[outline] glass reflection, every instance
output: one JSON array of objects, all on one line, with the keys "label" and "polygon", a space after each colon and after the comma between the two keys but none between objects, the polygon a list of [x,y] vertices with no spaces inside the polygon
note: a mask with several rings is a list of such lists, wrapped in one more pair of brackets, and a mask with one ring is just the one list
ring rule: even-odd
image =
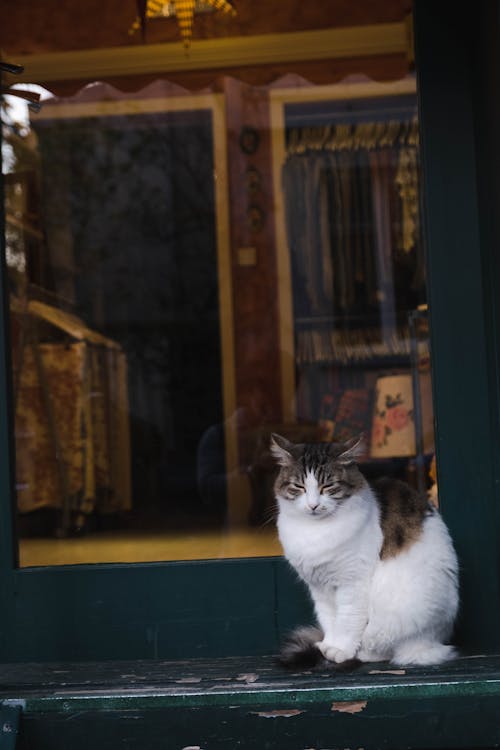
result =
[{"label": "glass reflection", "polygon": [[[20,565],[197,559],[281,554],[274,530],[274,465],[268,449],[270,434],[275,431],[293,441],[344,440],[363,431],[367,437],[362,469],[370,479],[384,473],[402,477],[426,492],[432,481],[433,442],[424,259],[419,222],[419,160],[414,81],[395,86],[372,83],[356,96],[340,86],[250,90],[233,82],[221,94],[179,95],[162,82],[132,97],[98,83],[70,100],[48,99],[39,114],[20,125],[9,111],[4,112],[6,191],[6,245],[9,276]],[[257,122],[241,125],[237,112],[250,95]]]}]

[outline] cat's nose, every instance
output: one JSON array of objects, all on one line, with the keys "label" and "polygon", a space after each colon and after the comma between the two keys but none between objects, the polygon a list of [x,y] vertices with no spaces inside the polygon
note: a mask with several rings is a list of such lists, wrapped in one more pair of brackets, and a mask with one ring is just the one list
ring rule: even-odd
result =
[{"label": "cat's nose", "polygon": [[308,505],[310,510],[313,512],[319,507],[319,502],[309,502]]}]

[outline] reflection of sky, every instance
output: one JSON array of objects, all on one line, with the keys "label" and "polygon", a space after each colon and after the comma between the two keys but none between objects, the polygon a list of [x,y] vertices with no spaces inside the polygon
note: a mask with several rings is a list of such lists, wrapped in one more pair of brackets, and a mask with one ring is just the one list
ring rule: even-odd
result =
[{"label": "reflection of sky", "polygon": [[[6,106],[3,111],[2,116],[2,121],[8,124],[16,123],[20,128],[21,135],[25,135],[30,130],[28,102],[18,97],[9,95],[3,96]],[[14,159],[12,146],[4,141],[2,143],[2,169],[3,173],[11,172],[14,165]],[[39,93],[42,101],[53,96],[47,89],[35,84],[14,84],[11,88]]]}]

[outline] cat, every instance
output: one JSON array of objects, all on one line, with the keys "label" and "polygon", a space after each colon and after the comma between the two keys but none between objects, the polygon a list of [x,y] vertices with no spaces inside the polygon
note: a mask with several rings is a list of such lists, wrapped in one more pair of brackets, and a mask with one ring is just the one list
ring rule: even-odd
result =
[{"label": "cat", "polygon": [[398,665],[435,665],[455,657],[455,649],[446,643],[451,635],[459,604],[457,558],[448,530],[437,509],[404,482],[387,478],[368,483],[356,463],[356,458],[363,453],[363,437],[343,443],[295,444],[273,433],[270,449],[279,467],[274,489],[278,505],[277,528],[285,557],[308,587],[314,606],[319,627],[302,627],[293,632],[283,646],[279,660],[286,666],[310,666],[328,661],[340,665],[354,660],[364,662],[390,661]]}]

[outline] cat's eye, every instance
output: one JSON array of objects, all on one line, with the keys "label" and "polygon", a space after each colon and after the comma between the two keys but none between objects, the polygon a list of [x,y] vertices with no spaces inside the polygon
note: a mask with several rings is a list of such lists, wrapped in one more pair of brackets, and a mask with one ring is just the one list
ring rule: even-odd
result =
[{"label": "cat's eye", "polygon": [[338,486],[333,484],[328,484],[320,487],[320,493],[323,493],[333,491]]},{"label": "cat's eye", "polygon": [[301,485],[294,483],[292,483],[288,485],[288,496],[291,498],[295,498],[302,494],[304,491],[305,493],[305,488]]}]

